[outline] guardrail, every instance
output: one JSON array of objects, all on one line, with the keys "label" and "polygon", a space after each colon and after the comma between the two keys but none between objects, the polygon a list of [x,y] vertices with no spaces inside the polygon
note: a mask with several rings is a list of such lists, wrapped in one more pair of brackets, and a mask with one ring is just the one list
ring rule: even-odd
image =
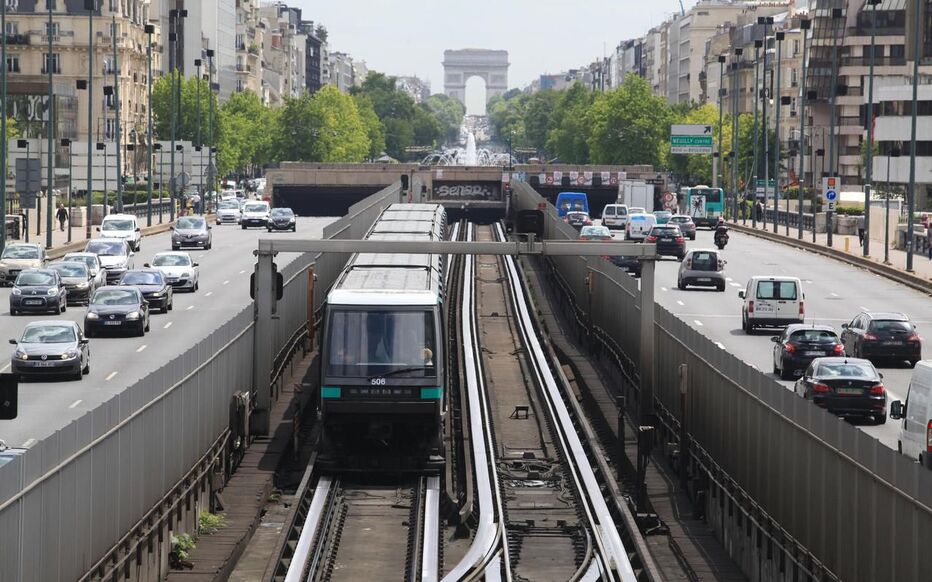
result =
[{"label": "guardrail", "polygon": [[[925,580],[932,565],[932,556],[916,541],[932,537],[932,474],[858,429],[793,394],[769,376],[737,358],[661,306],[655,306],[654,346],[641,346],[638,314],[639,282],[605,260],[561,256],[550,262],[576,312],[578,336],[595,341],[616,357],[628,397],[638,398],[636,365],[642,349],[652,349],[656,417],[640,419],[640,424],[654,424],[660,433],[658,440],[677,461],[693,497],[709,524],[724,541],[724,546],[749,576],[759,580]],[[524,183],[515,186],[515,209],[535,209],[545,200]],[[549,207],[544,214],[546,239],[566,239],[577,235],[567,231]]]}]

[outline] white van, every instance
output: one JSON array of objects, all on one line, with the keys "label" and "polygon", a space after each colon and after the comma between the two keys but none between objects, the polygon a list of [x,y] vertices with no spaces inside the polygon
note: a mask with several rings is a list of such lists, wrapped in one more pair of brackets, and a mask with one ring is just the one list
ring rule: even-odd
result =
[{"label": "white van", "polygon": [[902,420],[898,441],[898,449],[901,454],[919,462],[927,469],[932,470],[932,360],[925,360],[917,363],[913,371],[905,403],[897,400],[890,404],[890,419]]},{"label": "white van", "polygon": [[625,240],[644,240],[648,235],[652,228],[656,223],[656,218],[653,214],[641,213],[632,213],[628,215],[625,230]]},{"label": "white van", "polygon": [[111,214],[103,218],[101,225],[96,229],[106,238],[123,239],[129,243],[131,250],[136,251],[140,251],[141,239],[141,231],[136,216],[125,214]]},{"label": "white van", "polygon": [[739,297],[743,300],[742,313],[742,326],[746,333],[751,334],[758,327],[783,327],[789,324],[804,322],[804,295],[802,291],[800,279],[794,277],[772,276],[754,276],[749,281],[745,290],[738,291]]},{"label": "white van", "polygon": [[612,229],[625,229],[627,223],[628,213],[628,209],[627,205],[621,204],[609,204],[604,207],[602,214],[602,225]]}]

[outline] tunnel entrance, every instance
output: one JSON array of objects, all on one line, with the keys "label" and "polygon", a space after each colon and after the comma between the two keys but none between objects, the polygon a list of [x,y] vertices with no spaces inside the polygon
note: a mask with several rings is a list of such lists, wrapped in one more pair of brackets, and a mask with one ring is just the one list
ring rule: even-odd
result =
[{"label": "tunnel entrance", "polygon": [[297,186],[280,186],[276,185],[273,190],[272,207],[289,207],[299,216],[343,216],[347,214],[350,207],[373,194],[382,190],[386,186],[309,186],[305,185]]}]

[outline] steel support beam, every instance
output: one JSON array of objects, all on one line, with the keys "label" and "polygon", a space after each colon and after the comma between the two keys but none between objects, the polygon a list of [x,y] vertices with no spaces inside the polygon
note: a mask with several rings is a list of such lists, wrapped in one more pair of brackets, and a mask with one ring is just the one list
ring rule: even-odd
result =
[{"label": "steel support beam", "polygon": [[405,241],[333,240],[288,238],[284,239],[259,239],[258,254],[283,252],[318,253],[330,252],[347,253],[447,254],[452,255],[538,255],[561,256],[626,256],[652,260],[656,258],[656,245],[625,242],[566,241],[539,241],[533,242],[515,241],[511,242]]},{"label": "steel support beam", "polygon": [[256,253],[257,261],[255,272],[254,307],[255,311],[254,352],[254,389],[256,393],[256,407],[251,417],[250,431],[254,434],[265,435],[269,434],[269,417],[271,405],[271,397],[270,384],[272,363],[273,327],[274,308],[276,293],[273,260],[275,253],[261,250]]},{"label": "steel support beam", "polygon": [[640,384],[638,414],[640,425],[651,425],[654,411],[654,397],[653,393],[654,381],[654,343],[655,323],[654,319],[655,271],[655,262],[651,260],[642,261],[640,285],[640,343],[639,358]]}]

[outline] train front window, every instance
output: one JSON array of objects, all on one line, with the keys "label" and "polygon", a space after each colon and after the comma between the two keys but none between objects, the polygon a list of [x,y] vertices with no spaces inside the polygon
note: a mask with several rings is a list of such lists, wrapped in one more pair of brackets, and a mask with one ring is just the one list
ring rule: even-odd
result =
[{"label": "train front window", "polygon": [[382,376],[401,378],[436,377],[438,365],[433,312],[412,310],[406,311],[333,309],[330,315],[327,372],[329,376],[372,378]]}]

